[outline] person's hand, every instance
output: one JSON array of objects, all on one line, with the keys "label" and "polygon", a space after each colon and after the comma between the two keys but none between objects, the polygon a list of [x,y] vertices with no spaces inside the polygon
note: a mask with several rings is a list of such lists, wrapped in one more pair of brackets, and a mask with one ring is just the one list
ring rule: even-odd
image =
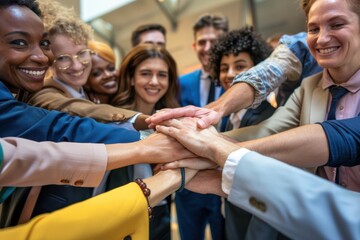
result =
[{"label": "person's hand", "polygon": [[174,119],[168,120],[162,123],[164,125],[157,125],[156,128],[157,131],[172,137],[176,139],[188,149],[197,155],[208,159],[212,159],[211,156],[212,155],[210,147],[209,141],[217,141],[218,134],[215,128],[211,126],[210,128],[204,129],[199,129],[196,124],[197,118],[183,118],[181,119]]},{"label": "person's hand", "polygon": [[154,133],[146,138],[140,141],[141,145],[141,151],[139,151],[139,154],[144,154],[141,156],[145,163],[165,163],[187,158],[195,157],[195,155],[187,149],[176,140],[173,138],[160,133]]},{"label": "person's hand", "polygon": [[218,167],[218,165],[211,161],[207,159],[203,158],[195,157],[197,158],[191,158],[179,160],[164,164],[160,166],[157,166],[156,169],[160,169],[162,170],[178,168],[183,167],[193,169],[202,170],[209,169],[213,169]]},{"label": "person's hand", "polygon": [[185,185],[185,188],[191,191],[196,192],[202,194],[213,194],[218,195],[223,197],[227,197],[227,195],[222,191],[221,184],[222,175],[220,170],[202,170],[197,173],[192,179],[192,180]]},{"label": "person's hand", "polygon": [[163,109],[154,114],[145,120],[149,124],[149,128],[153,128],[157,125],[167,120],[176,118],[189,117],[194,117],[198,118],[197,123],[198,128],[206,128],[212,125],[216,124],[220,121],[222,116],[217,112],[213,110],[205,108],[201,108],[189,105],[189,106],[179,108],[169,109]]},{"label": "person's hand", "polygon": [[163,133],[176,139],[188,149],[197,155],[205,158],[215,162],[218,166],[223,166],[225,161],[230,153],[240,148],[235,144],[226,140],[218,133],[214,127],[210,127],[206,129],[201,129],[197,128],[196,123],[196,119],[192,118],[184,118],[182,119],[175,119],[169,120],[163,123],[165,125],[157,125],[156,128],[157,131]]}]

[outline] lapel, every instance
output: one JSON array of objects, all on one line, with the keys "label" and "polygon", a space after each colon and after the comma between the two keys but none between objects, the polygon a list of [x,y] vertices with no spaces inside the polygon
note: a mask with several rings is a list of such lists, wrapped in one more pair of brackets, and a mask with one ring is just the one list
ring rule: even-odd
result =
[{"label": "lapel", "polygon": [[64,95],[69,98],[73,98],[73,97],[62,85],[55,81],[54,81],[53,77],[52,77],[45,79],[45,80],[43,89],[47,88],[52,89],[57,89],[55,90],[59,91]]},{"label": "lapel", "polygon": [[319,81],[316,87],[312,93],[312,99],[310,105],[310,113],[309,120],[310,118],[310,123],[323,122],[325,119],[326,114],[327,110],[327,105],[329,94],[328,90],[323,90],[321,85],[322,81]]}]

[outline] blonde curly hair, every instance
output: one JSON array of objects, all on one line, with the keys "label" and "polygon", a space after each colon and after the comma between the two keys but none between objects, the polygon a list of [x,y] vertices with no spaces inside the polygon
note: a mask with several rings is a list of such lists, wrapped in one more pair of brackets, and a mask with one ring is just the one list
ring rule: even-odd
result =
[{"label": "blonde curly hair", "polygon": [[93,39],[93,32],[92,27],[82,21],[76,14],[73,8],[68,8],[64,6],[60,3],[56,1],[50,0],[38,0],[39,6],[42,12],[43,17],[42,18],[45,28],[49,32],[50,36],[59,34],[64,35],[68,37],[76,44],[87,44],[88,41]]}]

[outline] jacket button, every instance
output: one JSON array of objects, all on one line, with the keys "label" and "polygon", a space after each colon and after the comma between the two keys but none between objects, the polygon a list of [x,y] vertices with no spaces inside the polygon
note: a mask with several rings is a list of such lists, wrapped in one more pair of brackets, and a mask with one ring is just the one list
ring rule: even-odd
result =
[{"label": "jacket button", "polygon": [[74,185],[76,186],[80,186],[83,185],[84,181],[82,180],[79,180],[75,181]]},{"label": "jacket button", "polygon": [[67,179],[61,179],[60,182],[66,184],[70,183],[71,182]]},{"label": "jacket button", "polygon": [[257,200],[255,197],[251,197],[249,200],[250,205],[263,212],[266,212],[267,208],[265,204],[265,203],[262,202]]}]

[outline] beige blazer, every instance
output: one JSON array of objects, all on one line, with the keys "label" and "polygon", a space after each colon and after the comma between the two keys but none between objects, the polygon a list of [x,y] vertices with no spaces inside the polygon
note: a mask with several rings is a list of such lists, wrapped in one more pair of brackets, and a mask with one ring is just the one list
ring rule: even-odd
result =
[{"label": "beige blazer", "polygon": [[238,129],[227,132],[224,134],[239,141],[245,141],[267,136],[297,127],[302,125],[311,124],[324,121],[326,116],[329,94],[329,90],[323,90],[321,86],[322,82],[322,72],[321,72],[303,80],[301,86],[294,91],[284,106],[278,108],[272,116],[266,120],[256,125]]},{"label": "beige blazer", "polygon": [[64,185],[69,185],[85,187],[95,187],[99,185],[105,173],[107,164],[107,152],[104,144],[69,143],[37,142],[15,137],[10,137],[6,138],[0,138],[0,144],[3,150],[3,164],[0,168],[0,188],[6,186],[38,186],[51,184]]},{"label": "beige blazer", "polygon": [[100,122],[117,122],[126,120],[134,116],[137,112],[120,108],[105,104],[96,104],[90,101],[91,100],[73,98],[66,90],[63,86],[53,80],[53,78],[47,78],[44,85],[43,89],[30,96],[28,103],[31,105],[43,108],[50,110],[56,110],[67,113],[74,116],[86,117],[90,117]]}]

